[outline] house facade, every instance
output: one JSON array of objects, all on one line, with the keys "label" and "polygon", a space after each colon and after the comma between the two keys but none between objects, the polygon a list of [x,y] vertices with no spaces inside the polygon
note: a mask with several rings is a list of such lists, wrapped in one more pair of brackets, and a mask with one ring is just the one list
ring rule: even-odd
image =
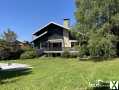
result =
[{"label": "house facade", "polygon": [[76,40],[75,36],[72,36],[70,32],[70,23],[69,19],[64,19],[64,24],[62,25],[58,24],[54,22],[51,22],[46,25],[38,30],[32,34],[33,36],[33,40],[32,42],[34,46],[34,48],[39,49],[43,51],[43,53],[48,53],[46,54],[53,53],[59,53],[59,54],[63,53],[65,49],[67,49],[71,52],[74,53],[72,52],[76,52],[76,50],[74,48],[75,45],[78,45],[78,40]]}]

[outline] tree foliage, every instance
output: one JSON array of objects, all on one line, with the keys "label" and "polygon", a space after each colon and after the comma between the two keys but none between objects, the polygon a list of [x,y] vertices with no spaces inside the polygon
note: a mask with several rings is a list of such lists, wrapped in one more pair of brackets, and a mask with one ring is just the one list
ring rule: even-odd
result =
[{"label": "tree foliage", "polygon": [[101,56],[106,57],[115,56],[115,47],[114,43],[111,42],[114,41],[115,41],[115,36],[114,35],[110,35],[109,33],[104,32],[104,30],[102,29],[98,30],[100,31],[90,33],[88,43],[87,47],[88,45],[89,52],[91,56],[99,56],[97,57]]},{"label": "tree foliage", "polygon": [[0,60],[9,59],[15,59],[19,58],[21,53],[22,53],[22,51],[20,47],[16,42],[16,33],[12,31],[9,29],[8,31],[3,33],[2,38],[0,40]]},{"label": "tree foliage", "polygon": [[6,33],[5,31],[3,34],[3,39],[7,42],[15,42],[17,38],[17,36],[15,32],[10,30],[9,28]]},{"label": "tree foliage", "polygon": [[79,32],[83,34],[79,35],[80,45],[80,52],[81,52],[86,55],[88,51],[88,55],[93,56],[107,56],[107,57],[115,55],[116,49],[116,45],[118,41],[117,40],[119,37],[119,0],[76,0],[76,5],[77,7],[75,15],[76,17],[77,23],[75,29]]}]

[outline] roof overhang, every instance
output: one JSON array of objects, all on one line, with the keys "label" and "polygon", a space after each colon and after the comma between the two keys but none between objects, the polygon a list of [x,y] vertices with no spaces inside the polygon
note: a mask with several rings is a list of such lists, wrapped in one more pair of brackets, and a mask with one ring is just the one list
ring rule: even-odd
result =
[{"label": "roof overhang", "polygon": [[32,42],[36,40],[46,34],[47,34],[47,31],[44,32],[44,33],[36,37],[32,40]]},{"label": "roof overhang", "polygon": [[49,22],[49,23],[42,27],[36,31],[31,34],[34,35],[40,31],[41,30],[52,24],[56,25],[62,28],[69,30],[71,28],[64,27],[63,25],[53,22]]}]

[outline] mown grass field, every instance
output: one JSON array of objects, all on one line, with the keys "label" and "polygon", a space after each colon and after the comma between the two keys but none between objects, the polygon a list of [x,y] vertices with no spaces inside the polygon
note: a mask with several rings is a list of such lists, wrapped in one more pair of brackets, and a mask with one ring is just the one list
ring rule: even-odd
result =
[{"label": "mown grass field", "polygon": [[[33,67],[32,72],[26,75],[22,75],[6,79],[4,79],[0,85],[0,90],[84,90],[84,89],[89,87],[89,81],[92,81],[100,79],[103,80],[119,80],[119,59],[114,59],[116,60],[98,62],[88,61],[80,61],[77,59],[72,59],[54,58],[41,58],[37,59],[21,60],[14,61],[16,60],[14,60],[10,61],[9,62],[16,63],[21,63],[30,65]],[[7,62],[9,61],[5,61],[0,61],[0,63],[3,62]]]}]

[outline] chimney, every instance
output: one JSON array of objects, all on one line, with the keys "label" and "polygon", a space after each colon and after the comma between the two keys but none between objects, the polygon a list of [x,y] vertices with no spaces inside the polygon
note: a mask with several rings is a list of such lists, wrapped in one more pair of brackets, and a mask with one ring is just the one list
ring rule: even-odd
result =
[{"label": "chimney", "polygon": [[64,20],[64,25],[63,23],[64,27],[69,28],[70,26],[70,19],[66,18]]}]

